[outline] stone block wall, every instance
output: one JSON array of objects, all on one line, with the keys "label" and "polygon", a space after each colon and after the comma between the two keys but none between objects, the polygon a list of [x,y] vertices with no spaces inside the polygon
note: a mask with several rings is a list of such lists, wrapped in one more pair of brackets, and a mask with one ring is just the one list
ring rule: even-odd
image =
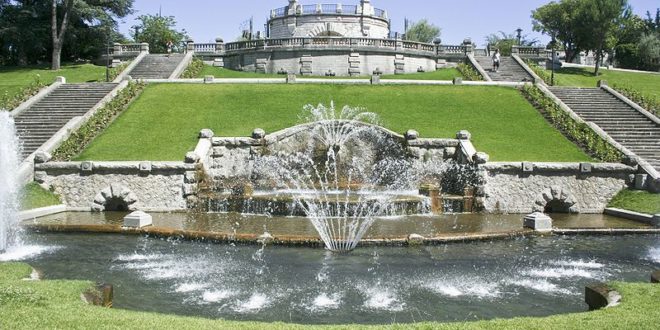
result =
[{"label": "stone block wall", "polygon": [[568,163],[488,163],[481,168],[484,179],[484,208],[486,212],[495,213],[530,213],[534,211],[543,211],[549,205],[553,205],[571,212],[580,213],[602,213],[611,199],[618,193],[630,185],[637,169],[621,164],[590,164]]},{"label": "stone block wall", "polygon": [[194,194],[196,187],[196,165],[177,162],[76,162],[59,163],[53,162],[35,165],[35,180],[45,188],[53,191],[61,197],[63,203],[69,207],[85,210],[101,211],[121,205],[129,210],[162,211],[183,210],[187,208],[186,196]]}]

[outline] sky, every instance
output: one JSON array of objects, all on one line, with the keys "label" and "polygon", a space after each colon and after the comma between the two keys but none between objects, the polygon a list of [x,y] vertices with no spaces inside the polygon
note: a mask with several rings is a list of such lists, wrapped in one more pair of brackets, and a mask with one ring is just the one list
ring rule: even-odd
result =
[{"label": "sky", "polygon": [[[485,36],[502,31],[511,34],[519,27],[523,30],[522,34],[545,43],[549,41],[548,37],[532,31],[531,11],[551,1],[547,0],[503,0],[497,1],[471,0],[372,0],[372,5],[388,11],[392,24],[392,31],[403,32],[405,18],[415,21],[425,19],[440,27],[442,44],[460,44],[468,36],[479,46],[485,45]],[[132,26],[136,25],[136,16],[144,14],[157,14],[161,12],[163,16],[174,16],[177,21],[179,29],[185,29],[195,42],[212,42],[219,36],[227,42],[235,40],[240,34],[240,25],[253,16],[255,31],[263,30],[270,10],[288,5],[287,0],[158,0],[134,0],[135,14],[124,18],[120,24],[120,30],[126,35],[133,35]],[[647,10],[653,13],[660,4],[656,0],[628,0],[634,12],[644,18]],[[361,0],[300,0],[300,4],[332,3],[357,4]]]}]

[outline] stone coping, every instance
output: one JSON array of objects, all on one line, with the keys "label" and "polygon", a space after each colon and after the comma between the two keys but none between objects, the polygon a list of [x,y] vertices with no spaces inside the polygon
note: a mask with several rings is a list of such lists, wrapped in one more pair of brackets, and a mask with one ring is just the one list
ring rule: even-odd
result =
[{"label": "stone coping", "polygon": [[652,215],[631,211],[622,209],[614,208],[605,208],[604,214],[610,215],[643,223],[651,225],[656,227],[660,227],[660,214],[656,215]]},{"label": "stone coping", "polygon": [[[438,235],[434,237],[403,236],[396,238],[380,238],[365,239],[360,242],[359,246],[401,246],[430,245],[487,241],[557,235],[627,235],[638,234],[643,235],[660,234],[660,229],[555,229],[550,232],[541,233],[528,229],[515,230],[506,232],[478,233],[465,233]],[[167,227],[160,227],[128,228],[110,224],[88,225],[36,224],[22,224],[25,229],[36,232],[71,233],[142,235],[165,238],[176,238],[186,240],[217,243],[256,244],[263,244],[263,234],[240,234],[186,230]],[[325,246],[319,237],[290,235],[292,236],[277,235],[268,240],[268,244],[287,246],[304,246],[318,248]]]},{"label": "stone coping", "polygon": [[120,161],[114,162],[101,162],[90,161],[86,162],[51,162],[39,164],[35,164],[35,171],[43,171],[47,172],[54,171],[61,171],[74,173],[83,172],[135,172],[180,172],[193,171],[197,168],[195,164],[188,164],[181,162],[137,162],[133,161],[127,162]]},{"label": "stone coping", "polygon": [[506,82],[484,81],[463,81],[459,84],[449,80],[423,80],[401,79],[380,79],[378,83],[372,82],[368,77],[362,78],[330,79],[326,78],[306,78],[296,77],[295,82],[289,81],[285,78],[213,78],[212,80],[203,78],[183,79],[140,79],[139,81],[147,83],[176,84],[315,84],[338,85],[444,85],[481,86],[494,86],[515,88],[533,84],[530,82]]},{"label": "stone coping", "polygon": [[61,205],[57,205],[39,208],[29,210],[25,210],[18,213],[19,221],[24,221],[30,219],[35,219],[37,218],[55,214],[62,213],[67,211],[67,207],[62,204]]},{"label": "stone coping", "polygon": [[532,165],[533,170],[527,173],[531,173],[564,172],[574,172],[583,174],[598,173],[625,173],[632,174],[637,173],[637,168],[626,165],[617,163],[582,163],[538,162],[490,162],[482,166],[483,169],[495,172],[521,172],[530,170]]}]

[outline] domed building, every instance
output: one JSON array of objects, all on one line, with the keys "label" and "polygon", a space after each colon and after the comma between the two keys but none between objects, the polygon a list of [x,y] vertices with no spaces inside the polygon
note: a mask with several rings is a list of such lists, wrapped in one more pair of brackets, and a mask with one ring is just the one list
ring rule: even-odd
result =
[{"label": "domed building", "polygon": [[266,38],[224,44],[220,38],[215,44],[189,44],[189,51],[194,51],[195,55],[215,65],[234,70],[274,74],[294,74],[306,76],[362,76],[376,74],[399,74],[434,71],[438,68],[447,66],[451,62],[462,61],[471,50],[471,45],[443,46],[438,43],[422,43],[402,40],[391,32],[391,26],[387,11],[373,6],[370,0],[362,0],[356,5],[334,4],[303,4],[296,0],[289,0],[287,6],[271,10],[266,26]]}]

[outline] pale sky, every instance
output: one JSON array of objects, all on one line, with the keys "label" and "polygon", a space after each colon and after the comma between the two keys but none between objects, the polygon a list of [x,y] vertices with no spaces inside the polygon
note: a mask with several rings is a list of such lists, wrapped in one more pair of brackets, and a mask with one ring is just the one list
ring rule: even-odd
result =
[{"label": "pale sky", "polygon": [[[504,0],[496,1],[474,0],[438,0],[434,1],[422,0],[371,0],[374,6],[388,11],[393,31],[402,32],[405,18],[415,21],[425,18],[442,29],[441,38],[444,44],[458,44],[467,36],[479,45],[484,45],[486,35],[500,31],[512,34],[518,27],[532,39],[537,38],[545,43],[550,39],[533,31],[530,16],[532,10],[551,1],[545,0]],[[239,36],[241,23],[254,16],[255,30],[263,30],[270,10],[288,5],[288,0],[244,0],[224,1],[202,0],[135,0],[136,14],[123,20],[119,27],[123,33],[133,35],[131,27],[136,24],[135,17],[141,14],[157,14],[161,9],[164,16],[175,16],[179,28],[184,29],[198,42],[212,42],[217,37],[222,37],[227,43],[234,40]],[[656,8],[660,6],[659,0],[628,0],[636,13],[644,17],[647,10],[654,15]],[[301,4],[331,3],[358,4],[359,0],[328,1],[300,0]]]}]

